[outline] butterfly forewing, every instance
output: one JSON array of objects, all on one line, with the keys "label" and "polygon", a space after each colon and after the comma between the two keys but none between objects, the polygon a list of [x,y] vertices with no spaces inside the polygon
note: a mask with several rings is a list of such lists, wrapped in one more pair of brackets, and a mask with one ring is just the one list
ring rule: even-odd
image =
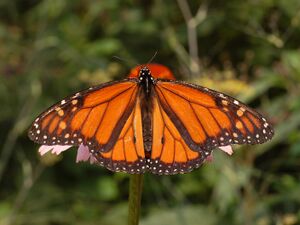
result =
[{"label": "butterfly forewing", "polygon": [[131,79],[118,82],[112,82],[97,86],[78,93],[70,97],[65,99],[51,107],[37,118],[32,125],[29,131],[29,137],[35,142],[46,145],[78,145],[83,144],[89,147],[91,151],[95,150],[105,152],[110,150],[114,146],[125,123],[132,112],[136,102],[137,97],[138,87],[136,79]]},{"label": "butterfly forewing", "polygon": [[187,145],[192,149],[196,151],[210,151],[214,148],[220,146],[224,146],[232,144],[255,144],[262,143],[271,139],[274,133],[268,122],[259,114],[242,103],[235,99],[226,95],[200,86],[177,81],[156,80],[155,89],[162,107],[176,127]]}]

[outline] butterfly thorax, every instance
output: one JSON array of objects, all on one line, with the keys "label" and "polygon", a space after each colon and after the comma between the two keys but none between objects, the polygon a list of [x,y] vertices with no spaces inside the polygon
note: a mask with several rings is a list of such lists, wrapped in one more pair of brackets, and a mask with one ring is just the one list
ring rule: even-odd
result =
[{"label": "butterfly thorax", "polygon": [[151,72],[147,67],[144,67],[140,70],[139,75],[140,85],[142,86],[145,93],[146,98],[150,98],[151,94],[151,89],[154,82],[154,78],[152,77]]}]

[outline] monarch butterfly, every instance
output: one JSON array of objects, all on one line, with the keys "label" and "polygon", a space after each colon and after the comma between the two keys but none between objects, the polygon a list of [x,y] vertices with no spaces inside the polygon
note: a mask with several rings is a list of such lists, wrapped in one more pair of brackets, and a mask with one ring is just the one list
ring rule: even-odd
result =
[{"label": "monarch butterfly", "polygon": [[143,173],[147,171],[156,174],[168,174],[187,173],[200,166],[211,154],[214,148],[227,146],[233,144],[261,144],[271,139],[274,133],[273,129],[263,116],[239,101],[225,94],[204,87],[189,83],[175,80],[172,73],[167,67],[157,64],[150,64],[145,66],[139,66],[133,69],[127,79],[100,84],[72,95],[53,105],[35,119],[28,133],[30,139],[37,143],[46,145],[42,151],[46,151],[59,145],[64,150],[72,146],[80,146],[88,155],[83,157],[89,158],[91,155],[93,160],[112,171],[121,171],[129,173]]}]

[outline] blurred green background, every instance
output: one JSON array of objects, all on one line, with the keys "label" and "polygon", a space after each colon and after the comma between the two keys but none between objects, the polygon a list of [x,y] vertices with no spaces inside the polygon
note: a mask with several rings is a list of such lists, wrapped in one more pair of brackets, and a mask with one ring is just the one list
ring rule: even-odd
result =
[{"label": "blurred green background", "polygon": [[[157,176],[149,174],[145,175],[141,221],[141,225],[199,225],[234,224],[283,225],[300,224],[300,36],[300,0],[243,0],[220,1],[150,0],[146,1],[124,0],[0,0],[0,7],[0,183],[0,224],[60,225],[67,224],[100,224],[106,225],[125,224],[127,216],[128,175],[121,173],[113,173],[103,168],[85,163],[75,164],[76,153],[75,148],[58,157],[48,155],[42,158],[37,155],[38,146],[27,138],[27,129],[35,117],[49,106],[67,95],[95,84],[125,77],[132,66],[146,62],[158,51],[154,61],[169,66],[178,78],[210,87],[236,97],[263,113],[274,125],[276,134],[271,142],[258,146],[235,146],[235,154],[231,157],[220,151],[214,151],[214,160],[189,174],[172,176]],[[116,60],[113,56],[124,58],[126,62]]]}]

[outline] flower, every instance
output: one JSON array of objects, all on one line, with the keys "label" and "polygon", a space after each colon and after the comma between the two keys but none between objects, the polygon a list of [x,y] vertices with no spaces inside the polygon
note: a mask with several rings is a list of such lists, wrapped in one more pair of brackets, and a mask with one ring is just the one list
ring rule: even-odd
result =
[{"label": "flower", "polygon": [[232,155],[233,154],[233,150],[231,146],[232,145],[228,145],[226,146],[222,146],[218,148],[223,151],[229,155]]},{"label": "flower", "polygon": [[[78,149],[77,152],[76,161],[77,163],[81,161],[90,161],[91,164],[93,164],[97,162],[97,160],[90,152],[87,146],[81,144]],[[58,155],[64,151],[65,151],[72,147],[71,145],[64,145],[66,146],[60,145],[54,145],[50,146],[46,145],[42,145],[38,150],[41,156],[45,155],[48,152],[52,152],[50,153]],[[224,146],[218,147],[219,149],[223,151],[229,155],[231,155],[233,154],[233,150],[230,144],[229,146]],[[210,162],[213,160],[213,156],[211,153],[206,159],[206,161]]]},{"label": "flower", "polygon": [[[228,145],[226,146],[222,146],[218,147],[219,149],[223,151],[229,155],[232,155],[233,154],[233,150],[231,146],[232,145]],[[206,161],[211,162],[213,161],[213,156],[211,153],[206,159]]]},{"label": "flower", "polygon": [[[77,163],[81,161],[90,161],[91,164],[96,163],[97,161],[95,157],[91,154],[87,146],[81,144],[78,149],[77,152],[76,161]],[[50,146],[46,145],[42,145],[39,149],[38,151],[42,156],[48,152],[50,152],[53,154],[59,155],[62,152],[72,147],[71,145],[64,145],[66,146],[60,145],[54,145]]]}]

